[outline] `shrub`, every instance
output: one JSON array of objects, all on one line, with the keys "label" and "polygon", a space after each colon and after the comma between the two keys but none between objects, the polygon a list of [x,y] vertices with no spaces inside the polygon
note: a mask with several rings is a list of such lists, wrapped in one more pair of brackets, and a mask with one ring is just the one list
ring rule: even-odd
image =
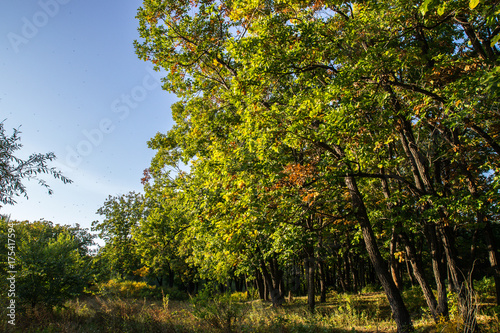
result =
[{"label": "shrub", "polygon": [[206,288],[195,297],[190,300],[193,306],[193,315],[207,323],[210,326],[218,330],[225,332],[233,332],[236,324],[240,322],[245,317],[246,312],[242,304],[235,301],[233,299],[229,293],[221,294],[215,294],[208,288]]},{"label": "shrub", "polygon": [[410,313],[420,315],[428,311],[428,308],[424,298],[424,296],[420,286],[412,286],[411,288],[403,291],[402,295]]},{"label": "shrub", "polygon": [[103,283],[98,286],[99,290],[99,294],[106,296],[115,296],[129,298],[143,298],[145,297],[152,298],[156,297],[157,298],[162,295],[157,291],[155,286],[150,285],[145,282],[141,281],[140,282],[134,281],[121,281],[111,279],[107,283]]},{"label": "shrub", "polygon": [[484,276],[481,280],[475,282],[474,286],[475,290],[479,295],[484,296],[495,296],[495,286],[493,277],[488,277]]},{"label": "shrub", "polygon": [[175,287],[169,288],[171,287],[162,287],[163,293],[164,295],[168,295],[168,297],[170,300],[177,301],[181,301],[186,300],[189,298],[187,293],[182,291]]}]

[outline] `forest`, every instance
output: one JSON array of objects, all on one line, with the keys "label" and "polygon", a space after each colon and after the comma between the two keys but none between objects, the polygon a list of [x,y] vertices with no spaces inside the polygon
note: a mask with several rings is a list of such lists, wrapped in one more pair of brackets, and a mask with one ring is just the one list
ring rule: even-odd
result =
[{"label": "forest", "polygon": [[[157,153],[141,179],[145,192],[110,195],[98,212],[103,218],[92,223],[92,229],[105,243],[95,254],[91,249],[93,236],[88,230],[41,221],[31,223],[3,220],[1,235],[4,239],[13,227],[20,246],[17,266],[22,264],[20,298],[33,309],[38,302],[56,306],[79,295],[122,295],[155,299],[166,309],[176,301],[192,304],[191,313],[207,326],[185,328],[164,324],[144,331],[309,332],[388,331],[465,332],[496,331],[500,329],[500,271],[498,255],[500,179],[499,1],[480,0],[371,1],[145,0],[137,15],[140,37],[134,44],[138,58],[152,63],[163,76],[163,89],[178,96],[170,111],[176,124],[167,133],[159,133],[147,143]],[[380,328],[357,322],[371,309],[355,308],[360,295],[379,295],[374,321],[384,311],[390,326]],[[351,319],[327,325],[296,323],[286,315],[298,305],[317,322],[346,310]],[[272,324],[252,323],[247,304],[265,304],[262,316],[279,311]],[[120,326],[113,331],[141,331]],[[45,255],[34,260],[28,251]],[[423,317],[429,326],[418,326]]]}]

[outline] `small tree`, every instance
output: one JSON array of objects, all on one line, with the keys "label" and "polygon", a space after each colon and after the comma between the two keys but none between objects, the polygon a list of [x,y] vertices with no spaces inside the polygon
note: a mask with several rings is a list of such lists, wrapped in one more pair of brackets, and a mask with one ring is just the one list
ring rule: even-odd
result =
[{"label": "small tree", "polygon": [[14,153],[22,147],[20,143],[20,131],[16,128],[11,136],[6,135],[3,122],[0,122],[0,204],[15,204],[14,196],[22,196],[28,197],[25,186],[22,182],[23,179],[36,179],[40,185],[48,189],[48,193],[52,195],[52,190],[45,180],[36,177],[41,174],[49,174],[65,183],[71,183],[71,180],[62,175],[62,173],[54,168],[47,165],[47,163],[56,159],[55,154],[51,152],[44,154],[38,153],[30,155],[28,159],[24,160],[14,156]]}]

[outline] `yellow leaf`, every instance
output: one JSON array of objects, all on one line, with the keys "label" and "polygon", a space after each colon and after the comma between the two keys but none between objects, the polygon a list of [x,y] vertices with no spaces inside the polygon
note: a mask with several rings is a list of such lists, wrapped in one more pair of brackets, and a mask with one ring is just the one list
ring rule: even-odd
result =
[{"label": "yellow leaf", "polygon": [[470,0],[469,5],[470,9],[474,9],[480,2],[480,0]]}]

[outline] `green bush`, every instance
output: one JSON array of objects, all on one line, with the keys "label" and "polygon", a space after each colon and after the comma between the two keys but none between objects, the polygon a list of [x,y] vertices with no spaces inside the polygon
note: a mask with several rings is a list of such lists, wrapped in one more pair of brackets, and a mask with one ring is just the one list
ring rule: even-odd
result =
[{"label": "green bush", "polygon": [[377,292],[381,290],[381,286],[380,285],[368,284],[362,288],[361,292],[362,294],[369,293]]},{"label": "green bush", "polygon": [[495,285],[493,277],[488,277],[484,276],[481,280],[475,282],[474,287],[476,292],[481,296],[486,296],[484,295],[491,296],[495,296]]}]

